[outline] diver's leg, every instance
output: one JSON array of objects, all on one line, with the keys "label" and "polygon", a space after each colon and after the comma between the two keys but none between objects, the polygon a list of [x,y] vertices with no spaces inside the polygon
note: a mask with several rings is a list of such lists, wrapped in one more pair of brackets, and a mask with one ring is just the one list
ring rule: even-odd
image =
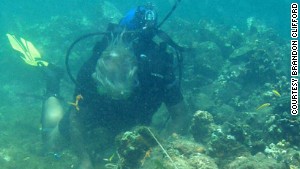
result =
[{"label": "diver's leg", "polygon": [[60,134],[59,133],[58,125],[63,116],[63,110],[60,99],[59,98],[59,91],[60,81],[62,77],[63,71],[58,67],[52,64],[50,64],[46,67],[42,67],[43,76],[45,77],[46,83],[46,88],[45,99],[43,103],[43,107],[41,120],[42,128],[42,137],[44,144],[46,153],[47,152],[53,152],[57,149],[56,144],[57,143],[59,139],[58,139]]},{"label": "diver's leg", "polygon": [[43,105],[42,118],[42,136],[43,142],[47,151],[53,151],[57,148],[56,144],[58,140],[59,135],[59,130],[58,125],[63,116],[63,110],[60,101],[57,97],[53,96],[51,96],[45,100]]},{"label": "diver's leg", "polygon": [[60,82],[63,76],[63,69],[53,64],[49,63],[50,64],[46,67],[41,67],[42,73],[46,81],[46,97],[48,97],[53,96],[58,97],[60,92]]}]

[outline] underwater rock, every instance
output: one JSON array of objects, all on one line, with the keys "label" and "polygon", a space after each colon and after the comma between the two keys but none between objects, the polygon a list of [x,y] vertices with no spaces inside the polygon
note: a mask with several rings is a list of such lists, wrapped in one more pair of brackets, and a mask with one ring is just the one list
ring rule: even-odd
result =
[{"label": "underwater rock", "polygon": [[167,32],[172,38],[175,42],[180,43],[179,45],[184,46],[192,46],[193,43],[197,42],[195,34],[189,32],[196,32],[194,23],[192,23],[186,20],[182,19],[178,17],[173,17],[175,18],[170,18],[169,21],[164,24],[164,30],[172,30]]},{"label": "underwater rock", "polygon": [[195,141],[200,142],[207,141],[207,139],[211,136],[212,132],[213,124],[213,117],[209,112],[205,111],[198,110],[193,116],[192,123],[191,128],[190,126],[190,131],[193,136],[195,140]]},{"label": "underwater rock", "polygon": [[251,35],[263,32],[267,29],[266,26],[261,23],[257,18],[253,17],[250,17],[246,19],[246,22],[249,34]]},{"label": "underwater rock", "polygon": [[111,23],[118,23],[122,17],[122,13],[111,3],[108,1],[104,1],[102,2],[101,0],[100,10],[101,16],[107,20]]},{"label": "underwater rock", "polygon": [[297,166],[299,167],[300,165],[300,153],[299,149],[298,151],[294,149],[288,149],[287,153],[289,153],[284,157],[283,161],[289,164],[290,169],[298,169]]},{"label": "underwater rock", "polygon": [[193,93],[188,96],[185,98],[189,98],[188,102],[190,105],[190,109],[195,110],[199,110],[201,108],[202,110],[209,111],[214,108],[215,104],[213,98],[209,97],[209,95],[202,93]]},{"label": "underwater rock", "polygon": [[236,113],[235,109],[231,106],[226,104],[221,104],[223,105],[218,105],[218,106],[213,108],[212,113],[214,116],[214,121],[219,124],[221,124],[225,121],[229,121],[233,119],[231,118],[237,114],[234,113]]},{"label": "underwater rock", "polygon": [[222,53],[220,49],[216,43],[210,41],[206,41],[197,45],[194,50],[196,56],[194,56],[195,61],[194,64],[194,73],[197,74],[203,74],[206,78],[212,79],[216,77],[221,69],[220,68],[223,64],[224,59],[223,58]]},{"label": "underwater rock", "polygon": [[286,112],[290,109],[291,101],[290,96],[287,94],[280,97],[281,98],[276,98],[276,100],[274,102],[274,107],[273,109],[276,114],[282,114],[282,112],[283,112],[287,111]]},{"label": "underwater rock", "polygon": [[269,140],[274,143],[275,142],[279,142],[283,140],[281,139],[284,139],[291,144],[295,145],[296,146],[300,146],[300,137],[299,133],[300,127],[300,121],[299,117],[293,116],[292,116],[288,113],[285,110],[284,112],[280,114],[270,115],[269,118],[270,120],[266,121],[265,128],[267,128],[267,133],[270,139]]},{"label": "underwater rock", "polygon": [[259,153],[254,156],[242,156],[238,157],[224,168],[231,169],[270,169],[270,168],[275,169],[286,169],[286,168],[282,163],[278,163],[275,159],[269,158],[263,154],[261,153]]},{"label": "underwater rock", "polygon": [[283,156],[287,154],[287,148],[289,144],[289,143],[284,140],[281,141],[276,144],[272,143],[268,146],[266,147],[264,151],[268,156],[269,157],[271,157],[278,160],[282,159]]},{"label": "underwater rock", "polygon": [[189,157],[191,155],[197,153],[195,154],[201,153],[199,154],[204,154],[206,151],[205,147],[203,145],[196,143],[192,141],[187,140],[180,138],[178,138],[173,141],[172,140],[172,145],[173,149],[178,151],[179,154],[183,154],[185,156]]},{"label": "underwater rock", "polygon": [[253,48],[252,48],[248,46],[242,46],[242,47],[235,49],[229,57],[229,58],[232,62],[237,63],[245,61],[247,61],[247,60],[254,51]]},{"label": "underwater rock", "polygon": [[217,165],[212,158],[208,157],[207,155],[201,154],[193,154],[195,155],[191,156],[189,160],[188,159],[188,163],[194,168],[201,169],[218,169],[218,166]]},{"label": "underwater rock", "polygon": [[230,50],[231,49],[236,49],[240,47],[241,47],[241,45],[245,42],[246,38],[242,32],[241,34],[241,31],[235,26],[233,26],[229,31],[228,29],[227,34],[225,38],[226,38],[226,42],[225,46],[228,46]]},{"label": "underwater rock", "polygon": [[[246,84],[247,83],[251,85],[255,84],[257,86],[267,83],[276,83],[277,81],[275,77],[277,77],[275,75],[281,76],[281,72],[277,72],[277,67],[281,67],[278,65],[276,65],[269,52],[263,49],[257,49],[259,50],[255,50],[245,65],[245,68],[241,74],[240,78],[242,79],[242,83]],[[250,82],[249,79],[253,79]]]},{"label": "underwater rock", "polygon": [[204,20],[200,20],[197,24],[197,30],[195,34],[197,35],[198,40],[200,40],[204,42],[207,41],[211,41],[217,44],[220,48],[223,54],[227,55],[227,48],[229,47],[226,47],[224,39],[224,35],[223,32],[220,31],[225,29],[224,28],[222,25],[218,25],[211,20],[210,21]]},{"label": "underwater rock", "polygon": [[234,135],[226,134],[222,132],[217,132],[219,133],[214,132],[212,138],[208,144],[210,146],[209,151],[209,155],[213,157],[216,157],[222,159],[230,159],[237,156],[245,154],[249,154],[249,153],[246,147],[242,144],[237,141],[235,136]]},{"label": "underwater rock", "polygon": [[268,27],[267,25],[257,18],[253,17],[250,17],[246,19],[247,24],[248,32],[247,32],[250,37],[248,38],[263,39],[273,41],[280,44],[284,44],[285,43],[284,41],[279,35],[272,27]]},{"label": "underwater rock", "polygon": [[215,80],[222,69],[220,69],[223,65],[224,61],[223,54],[220,48],[217,43],[211,41],[199,42],[198,40],[192,45],[193,49],[189,52],[184,55],[186,55],[185,60],[185,77],[188,77],[189,85],[193,87],[193,86],[197,87],[206,85],[210,84]]},{"label": "underwater rock", "polygon": [[[214,92],[216,100],[229,105],[238,110],[248,110],[256,104],[258,100],[262,100],[263,98],[262,90],[278,88],[283,88],[279,86],[286,86],[284,78],[284,72],[281,68],[282,62],[272,58],[280,58],[279,53],[271,49],[266,51],[265,49],[267,45],[261,45],[261,47],[254,47],[252,48],[248,46],[256,46],[252,45],[247,46],[245,45],[235,50],[230,56],[229,60],[233,61],[224,65],[217,79],[213,84],[215,87],[215,92]],[[277,45],[269,44],[269,47],[277,48]],[[268,89],[265,84],[273,84]]]},{"label": "underwater rock", "polygon": [[[287,69],[288,61],[286,56],[289,49],[287,43],[282,42],[268,27],[253,17],[248,19],[248,31],[242,32],[238,27],[234,26],[226,27],[210,21],[201,20],[197,23],[192,24],[183,20],[175,19],[178,24],[173,20],[165,25],[168,30],[173,30],[174,37],[179,42],[183,42],[194,49],[188,53],[184,60],[185,64],[184,70],[185,75],[182,83],[184,87],[190,89],[186,95],[192,102],[192,106],[199,109],[198,104],[202,106],[194,95],[195,91],[215,90],[210,94],[205,92],[207,98],[214,98],[210,102],[220,105],[227,104],[237,111],[252,111],[265,98],[261,97],[262,90],[283,89],[288,88],[287,79],[282,77],[288,77],[283,72],[288,73]],[[207,109],[207,107],[214,107],[209,105],[201,110],[208,110],[213,113],[212,108]],[[272,86],[268,88],[264,85],[271,82]],[[221,55],[217,54],[221,51]]]},{"label": "underwater rock", "polygon": [[153,148],[150,159],[147,159],[141,169],[157,168],[158,169],[172,169],[176,168],[181,169],[193,169],[197,168],[206,169],[218,169],[218,168],[214,160],[205,154],[205,147],[186,138],[182,137],[170,137],[165,144],[166,150],[170,155],[173,161],[171,161],[165,157],[160,148],[158,147]]},{"label": "underwater rock", "polygon": [[[176,156],[174,157],[174,161],[178,169],[218,169],[218,167],[212,158],[208,157],[207,155],[201,154],[192,154],[188,159],[184,157]],[[161,169],[173,169],[175,168],[173,164],[168,161],[163,161],[156,159],[157,160],[149,161],[141,168],[144,169],[154,168]]]},{"label": "underwater rock", "polygon": [[158,144],[157,143],[149,131],[147,127],[137,127],[132,131],[128,131],[119,136],[116,137],[117,149],[117,151],[120,157],[119,157],[121,162],[120,165],[121,168],[128,168],[132,169],[140,167],[144,158],[149,155],[152,150],[153,145],[154,146]]}]

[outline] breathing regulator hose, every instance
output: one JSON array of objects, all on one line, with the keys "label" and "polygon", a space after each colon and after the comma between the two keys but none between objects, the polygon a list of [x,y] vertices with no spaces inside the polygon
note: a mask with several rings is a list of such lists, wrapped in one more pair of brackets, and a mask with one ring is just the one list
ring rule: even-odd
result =
[{"label": "breathing regulator hose", "polygon": [[107,32],[96,32],[94,33],[86,34],[82,36],[81,36],[74,41],[70,46],[67,51],[65,58],[65,64],[67,72],[72,82],[76,85],[78,85],[78,83],[72,74],[70,68],[69,63],[69,59],[72,51],[75,45],[79,42],[90,37],[94,36],[107,35]]}]

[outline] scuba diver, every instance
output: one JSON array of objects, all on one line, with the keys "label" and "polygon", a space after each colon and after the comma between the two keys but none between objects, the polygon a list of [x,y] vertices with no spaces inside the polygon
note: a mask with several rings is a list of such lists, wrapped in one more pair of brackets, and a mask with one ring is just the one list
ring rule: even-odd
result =
[{"label": "scuba diver", "polygon": [[[109,24],[108,28],[101,41],[96,43],[93,49],[93,54],[83,65],[80,69],[75,80],[76,86],[74,94],[75,100],[71,105],[68,111],[64,112],[62,106],[59,94],[59,83],[62,76],[61,70],[54,65],[44,61],[38,60],[37,51],[30,42],[26,44],[27,48],[34,48],[33,56],[22,58],[26,61],[32,60],[33,64],[41,67],[47,78],[46,98],[43,104],[42,121],[42,137],[48,149],[51,150],[56,149],[55,141],[61,136],[69,140],[80,160],[80,169],[89,169],[93,168],[90,156],[85,146],[85,135],[89,130],[98,126],[107,128],[113,135],[129,129],[137,125],[150,125],[153,114],[157,111],[162,104],[165,104],[170,115],[171,119],[168,128],[168,133],[182,133],[186,132],[188,115],[181,91],[180,86],[180,81],[176,75],[175,56],[167,51],[170,47],[179,52],[184,49],[173,42],[169,36],[158,28],[157,18],[157,14],[152,4],[148,4],[136,8],[128,12],[126,16],[122,18],[119,24]],[[153,39],[156,35],[161,39],[160,43],[155,42]],[[14,37],[8,35],[12,45]],[[14,49],[19,50],[16,46]]]}]

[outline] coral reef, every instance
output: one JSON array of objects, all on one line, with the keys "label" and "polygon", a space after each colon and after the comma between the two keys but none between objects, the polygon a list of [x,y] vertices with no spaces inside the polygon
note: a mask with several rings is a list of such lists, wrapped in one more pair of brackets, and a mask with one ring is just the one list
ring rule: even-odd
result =
[{"label": "coral reef", "polygon": [[100,7],[100,14],[101,12],[100,16],[105,19],[109,21],[108,22],[114,23],[118,23],[122,17],[123,17],[121,13],[113,4],[108,1],[101,1],[99,5]]},{"label": "coral reef", "polygon": [[190,131],[194,138],[196,142],[208,141],[208,140],[212,134],[213,126],[212,127],[213,122],[213,118],[211,114],[206,111],[204,111],[198,110],[194,115],[192,120],[192,124],[190,130]]},{"label": "coral reef", "polygon": [[227,166],[226,168],[231,169],[243,169],[254,168],[267,169],[271,168],[276,169],[284,169],[286,168],[284,164],[280,163],[279,163],[274,159],[266,157],[264,154],[260,153],[259,153],[254,156],[242,156],[238,157]]},{"label": "coral reef", "polygon": [[[194,142],[188,139],[180,137],[181,136],[173,136],[168,139],[168,144],[166,145],[166,149],[167,151],[170,155],[177,168],[194,169],[194,168],[213,169],[218,169],[218,167],[213,159],[206,155],[205,156],[206,151],[204,146]],[[171,161],[164,157],[162,153],[160,148],[156,147],[154,148],[153,149],[152,156],[148,159],[147,159],[145,163],[145,164],[141,167],[146,169],[148,168],[167,169],[171,169],[175,168],[173,163]]]}]

